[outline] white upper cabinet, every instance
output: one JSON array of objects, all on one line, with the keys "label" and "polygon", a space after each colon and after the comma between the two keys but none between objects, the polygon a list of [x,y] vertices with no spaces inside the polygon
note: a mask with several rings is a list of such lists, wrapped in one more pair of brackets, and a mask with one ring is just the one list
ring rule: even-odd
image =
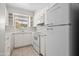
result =
[{"label": "white upper cabinet", "polygon": [[34,26],[37,26],[37,24],[44,23],[45,23],[45,13],[44,9],[41,10],[36,12],[34,18]]},{"label": "white upper cabinet", "polygon": [[69,22],[69,4],[64,3],[66,4],[61,3],[63,4],[55,4],[51,7],[47,9],[47,24],[59,25],[60,24],[68,24]]}]

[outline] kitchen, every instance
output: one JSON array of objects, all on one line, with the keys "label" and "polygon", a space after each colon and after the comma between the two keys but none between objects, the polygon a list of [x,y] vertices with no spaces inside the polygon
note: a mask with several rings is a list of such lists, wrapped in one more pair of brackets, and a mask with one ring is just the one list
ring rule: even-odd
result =
[{"label": "kitchen", "polygon": [[0,55],[9,56],[72,56],[79,55],[78,40],[79,37],[77,31],[78,33],[78,24],[79,20],[78,22],[79,15],[78,17],[79,13],[78,14],[79,10],[79,4],[75,3],[77,4],[71,3],[0,3],[0,29],[1,27],[0,32],[1,33],[0,35],[1,39],[0,37]]}]

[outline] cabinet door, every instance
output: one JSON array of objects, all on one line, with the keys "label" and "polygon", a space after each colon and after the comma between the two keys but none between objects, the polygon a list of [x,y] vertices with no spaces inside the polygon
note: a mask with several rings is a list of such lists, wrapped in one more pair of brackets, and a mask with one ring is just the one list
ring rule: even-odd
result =
[{"label": "cabinet door", "polygon": [[32,33],[25,33],[23,36],[24,39],[23,42],[25,46],[28,45],[32,44]]},{"label": "cabinet door", "polygon": [[15,41],[14,39],[15,43],[15,47],[19,47],[22,46],[23,34],[15,34]]},{"label": "cabinet door", "polygon": [[52,27],[48,28],[48,30],[47,33],[48,31],[46,42],[46,55],[51,56],[65,56],[69,55],[69,25],[65,25],[67,26],[58,26],[51,28]]},{"label": "cabinet door", "polygon": [[19,34],[15,34],[15,47],[28,46],[26,45],[32,44],[32,37],[31,33],[17,33]]},{"label": "cabinet door", "polygon": [[63,4],[57,4],[52,7],[51,8],[47,10],[47,23],[50,24],[52,23],[53,25],[64,24],[68,24],[69,22],[69,4],[65,4],[67,3]]},{"label": "cabinet door", "polygon": [[11,47],[10,42],[11,44],[10,40],[11,40],[9,36],[6,36],[5,39],[6,39],[5,42],[5,54],[6,56],[10,56],[11,51]]}]

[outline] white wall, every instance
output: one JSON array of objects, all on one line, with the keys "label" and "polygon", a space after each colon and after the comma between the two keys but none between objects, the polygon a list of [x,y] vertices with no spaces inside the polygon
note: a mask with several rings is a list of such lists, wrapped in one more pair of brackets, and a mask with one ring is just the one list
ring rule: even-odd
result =
[{"label": "white wall", "polygon": [[8,11],[8,12],[17,13],[21,14],[19,13],[31,16],[33,16],[33,12],[28,10],[22,9],[15,7],[13,7],[9,5],[7,5]]},{"label": "white wall", "polygon": [[32,33],[33,29],[31,28],[26,29],[25,31],[21,32],[22,31],[16,32],[14,34],[14,47],[20,47],[30,45],[32,44]]},{"label": "white wall", "polygon": [[4,55],[5,49],[5,19],[6,21],[5,12],[5,4],[0,3],[0,55]]}]

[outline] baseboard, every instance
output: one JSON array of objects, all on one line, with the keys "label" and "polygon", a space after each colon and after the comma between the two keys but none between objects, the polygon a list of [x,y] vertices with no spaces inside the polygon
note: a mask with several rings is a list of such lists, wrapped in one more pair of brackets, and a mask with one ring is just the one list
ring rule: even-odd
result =
[{"label": "baseboard", "polygon": [[14,47],[14,49],[16,49],[26,47],[32,46],[32,44],[29,44],[29,45],[17,47]]}]

